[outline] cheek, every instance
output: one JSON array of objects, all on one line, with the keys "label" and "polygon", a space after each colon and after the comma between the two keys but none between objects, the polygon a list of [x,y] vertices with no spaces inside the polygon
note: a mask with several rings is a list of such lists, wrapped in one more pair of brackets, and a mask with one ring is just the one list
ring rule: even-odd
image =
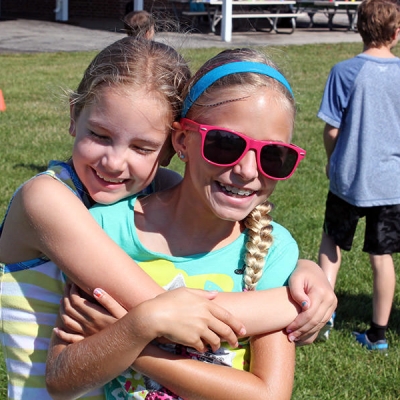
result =
[{"label": "cheek", "polygon": [[76,138],[74,142],[73,151],[73,157],[76,157],[92,159],[93,157],[97,157],[101,155],[104,151],[104,147],[86,138]]},{"label": "cheek", "polygon": [[131,175],[143,180],[153,179],[158,169],[160,162],[159,153],[150,155],[144,157],[136,154],[132,154],[128,160],[130,173]]},{"label": "cheek", "polygon": [[262,190],[264,195],[265,195],[268,199],[273,192],[278,182],[267,178],[263,178],[262,183],[263,190]]}]

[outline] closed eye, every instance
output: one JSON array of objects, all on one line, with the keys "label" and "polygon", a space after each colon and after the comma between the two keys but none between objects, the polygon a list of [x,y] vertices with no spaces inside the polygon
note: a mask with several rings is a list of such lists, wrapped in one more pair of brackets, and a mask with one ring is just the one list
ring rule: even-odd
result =
[{"label": "closed eye", "polygon": [[158,149],[146,147],[136,145],[132,145],[131,148],[133,150],[141,154],[146,155],[151,154],[158,150]]},{"label": "closed eye", "polygon": [[93,137],[95,139],[99,141],[104,141],[109,140],[109,137],[107,136],[98,134],[90,130],[89,131],[89,135]]}]

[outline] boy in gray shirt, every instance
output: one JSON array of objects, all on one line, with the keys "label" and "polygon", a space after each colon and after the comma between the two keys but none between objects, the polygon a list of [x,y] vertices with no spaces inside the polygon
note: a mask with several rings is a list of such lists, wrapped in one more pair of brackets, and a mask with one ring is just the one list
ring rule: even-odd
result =
[{"label": "boy in gray shirt", "polygon": [[[324,143],[328,161],[326,170],[330,185],[327,199],[322,238],[319,253],[319,262],[334,289],[341,261],[341,249],[350,251],[358,220],[363,217],[367,218],[363,251],[369,253],[374,279],[372,320],[370,329],[363,333],[354,332],[355,339],[369,350],[387,351],[386,332],[395,290],[395,273],[392,254],[400,251],[400,63],[400,59],[394,56],[390,50],[398,43],[400,28],[400,3],[395,0],[365,0],[359,5],[357,26],[364,43],[364,51],[355,57],[336,64],[332,69],[328,78],[318,115],[326,123],[324,131]],[[334,314],[331,320],[320,334],[320,338],[328,338],[330,329],[333,325]]]}]

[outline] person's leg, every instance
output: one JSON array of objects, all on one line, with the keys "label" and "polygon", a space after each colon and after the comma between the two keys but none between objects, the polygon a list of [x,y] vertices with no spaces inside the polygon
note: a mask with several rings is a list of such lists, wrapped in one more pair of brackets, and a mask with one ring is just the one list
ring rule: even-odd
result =
[{"label": "person's leg", "polygon": [[[392,255],[388,254],[382,255],[370,255],[371,266],[373,273],[373,312],[372,321],[373,325],[369,331],[368,329],[368,336],[371,341],[385,339],[384,332],[379,333],[379,327],[387,327],[394,297],[396,280],[395,271]],[[376,325],[374,330],[374,324]]]},{"label": "person's leg", "polygon": [[374,350],[386,352],[388,348],[388,344],[386,338],[386,333],[394,297],[396,280],[393,260],[391,254],[377,255],[370,255],[370,260],[373,273],[373,314],[370,328],[365,332],[362,333],[354,332],[355,338],[358,342],[369,350]]},{"label": "person's leg", "polygon": [[325,273],[332,287],[335,288],[337,276],[341,263],[341,249],[348,251],[351,249],[354,236],[360,215],[358,207],[353,206],[332,193],[333,192],[329,192],[327,197],[325,215],[322,238],[319,251],[318,259],[318,263]]},{"label": "person's leg", "polygon": [[385,206],[371,207],[366,210],[366,226],[365,239],[363,251],[368,252],[373,273],[373,313],[370,329],[363,333],[355,333],[356,339],[359,342],[370,350],[381,350],[385,351],[388,347],[386,339],[386,333],[392,306],[395,290],[396,279],[392,253],[400,251],[400,232],[399,228],[400,210],[400,205]]},{"label": "person's leg", "polygon": [[[334,241],[327,233],[323,232],[319,252],[318,259],[318,263],[326,275],[333,289],[335,288],[336,280],[339,270],[341,262],[341,252],[340,247],[336,245]],[[335,312],[330,319],[320,331],[317,336],[317,340],[321,341],[325,341],[329,339],[330,331],[334,326]]]},{"label": "person's leg", "polygon": [[325,273],[333,289],[335,288],[336,281],[341,262],[341,251],[339,247],[335,243],[333,239],[327,234],[323,231],[319,252],[318,259],[318,263],[322,269]]},{"label": "person's leg", "polygon": [[[351,249],[353,239],[359,217],[357,208],[349,204],[329,191],[327,198],[325,215],[322,238],[319,251],[318,260],[319,265],[325,273],[333,289],[335,288],[337,276],[341,263],[341,248],[347,251]],[[318,335],[318,340],[324,341],[328,339],[330,332],[334,325],[335,312],[329,321],[320,331]]]}]

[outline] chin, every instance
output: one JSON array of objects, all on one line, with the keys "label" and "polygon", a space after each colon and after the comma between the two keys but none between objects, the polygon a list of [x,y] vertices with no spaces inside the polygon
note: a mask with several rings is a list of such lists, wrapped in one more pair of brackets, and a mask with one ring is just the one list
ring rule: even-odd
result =
[{"label": "chin", "polygon": [[222,210],[221,212],[216,211],[215,213],[220,220],[226,221],[237,222],[241,221],[247,217],[247,215],[252,211],[245,212],[234,210],[230,212],[226,210]]},{"label": "chin", "polygon": [[104,205],[110,205],[115,203],[119,201],[128,196],[127,194],[121,195],[119,196],[101,193],[101,194],[98,193],[91,196],[93,202]]}]

